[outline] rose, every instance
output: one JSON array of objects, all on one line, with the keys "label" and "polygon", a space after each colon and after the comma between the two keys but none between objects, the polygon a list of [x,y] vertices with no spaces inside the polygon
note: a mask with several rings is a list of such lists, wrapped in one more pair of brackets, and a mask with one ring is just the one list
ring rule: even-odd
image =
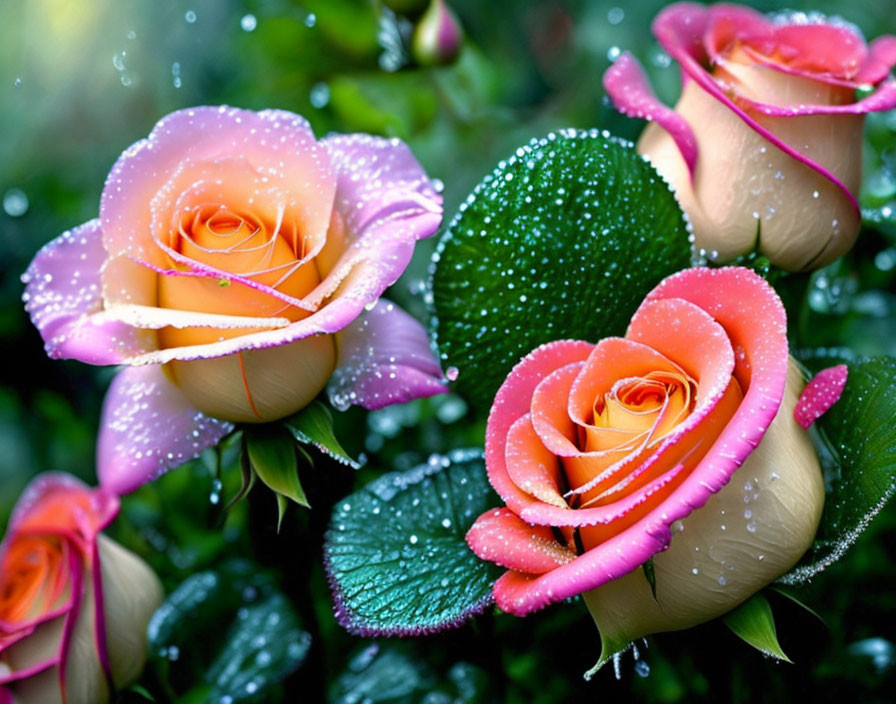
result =
[{"label": "rose", "polygon": [[[306,406],[334,375],[331,391],[345,405],[356,403],[369,408],[442,392],[441,374],[421,325],[390,303],[370,310],[406,267],[417,239],[433,234],[441,219],[441,199],[405,144],[363,135],[335,135],[316,141],[306,120],[290,112],[201,107],[172,113],[117,160],[102,191],[100,217],[62,235],[39,252],[26,274],[26,305],[52,357],[75,358],[89,363],[132,365],[118,375],[107,397],[98,463],[101,483],[118,493],[128,491],[215,442],[232,428],[227,421],[261,422],[284,417]],[[370,330],[379,330],[379,344],[365,343]]]},{"label": "rose", "polygon": [[137,680],[146,658],[145,630],[151,615],[161,602],[162,590],[158,579],[142,560],[99,532],[112,521],[119,508],[118,498],[102,489],[92,490],[68,475],[49,473],[36,478],[21,496],[12,515],[0,551],[0,702],[13,697],[20,704],[51,704],[56,701],[71,704],[102,704],[110,699],[112,686],[119,688]]},{"label": "rose", "polygon": [[[681,66],[684,86],[674,111],[657,101],[635,59],[625,52],[604,74],[604,86],[618,109],[627,114],[652,120],[636,146],[670,182],[692,223],[697,245],[720,261],[728,261],[758,246],[774,265],[790,270],[817,268],[833,261],[852,247],[861,223],[856,195],[860,186],[863,114],[896,107],[896,82],[887,74],[896,61],[896,37],[881,37],[867,47],[859,35],[843,23],[832,24],[798,15],[769,19],[750,9],[734,5],[702,6],[683,2],[665,8],[654,20],[653,31],[662,46]],[[853,96],[858,88],[874,91],[857,102]]]},{"label": "rose", "polygon": [[[632,319],[625,338],[606,338],[595,345],[578,341],[553,341],[534,350],[512,370],[497,394],[487,422],[485,456],[490,481],[507,506],[480,515],[466,536],[476,555],[509,569],[493,586],[500,609],[520,616],[584,592],[606,643],[623,645],[645,633],[683,628],[724,613],[790,568],[811,543],[820,517],[824,493],[819,462],[806,432],[796,424],[792,412],[802,383],[795,367],[789,371],[785,311],[773,289],[752,271],[742,268],[695,268],[669,277],[649,294]],[[653,557],[657,603],[640,566]]]}]

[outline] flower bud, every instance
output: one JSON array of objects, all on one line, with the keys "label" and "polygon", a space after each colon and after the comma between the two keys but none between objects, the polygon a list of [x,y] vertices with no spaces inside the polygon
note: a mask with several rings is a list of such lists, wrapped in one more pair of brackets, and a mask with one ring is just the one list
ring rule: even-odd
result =
[{"label": "flower bud", "polygon": [[422,66],[434,66],[450,64],[459,56],[463,41],[463,31],[459,22],[444,0],[432,0],[427,10],[415,28],[412,44],[413,57]]}]

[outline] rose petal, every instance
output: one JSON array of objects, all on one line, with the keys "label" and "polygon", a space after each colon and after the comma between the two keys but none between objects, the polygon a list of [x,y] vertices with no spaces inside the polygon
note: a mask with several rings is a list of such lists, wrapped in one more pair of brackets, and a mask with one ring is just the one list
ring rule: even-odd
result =
[{"label": "rose petal", "polygon": [[102,318],[103,303],[100,288],[100,270],[106,257],[99,220],[95,219],[61,235],[43,247],[35,257],[23,277],[26,287],[24,297],[26,310],[43,338],[47,354],[53,358],[74,358],[90,364],[118,364],[128,357],[154,348],[153,335],[135,330],[125,323]]},{"label": "rose petal", "polygon": [[731,47],[739,47],[747,52],[752,61],[777,71],[805,77],[816,81],[842,85],[856,86],[855,77],[868,55],[864,40],[846,27],[819,23],[805,24],[778,24],[771,22],[759,13],[749,8],[730,5],[716,5],[705,10],[709,22],[704,38],[705,49],[712,64],[723,63]]},{"label": "rose petal", "polygon": [[532,497],[521,490],[514,484],[508,473],[505,461],[505,441],[510,428],[519,418],[529,412],[532,396],[537,385],[543,378],[555,370],[568,364],[583,361],[594,347],[589,343],[578,341],[563,340],[545,344],[532,351],[515,366],[498,391],[487,422],[485,446],[485,457],[490,482],[501,498],[511,510],[517,513],[532,502]]},{"label": "rose petal", "polygon": [[802,393],[794,410],[794,418],[801,427],[807,429],[839,400],[848,378],[848,368],[844,363],[821,371],[807,384]]},{"label": "rose petal", "polygon": [[[313,304],[333,295],[340,288],[339,294],[374,300],[390,285],[394,283],[407,266],[416,241],[431,236],[438,228],[442,218],[442,199],[408,147],[398,139],[387,139],[361,134],[327,136],[321,143],[328,150],[338,186],[334,206],[341,219],[345,237],[342,256],[317,288],[305,300]],[[362,262],[368,262],[364,277],[356,277],[346,285],[350,273]],[[331,258],[333,254],[325,249],[321,254]]]},{"label": "rose petal", "polygon": [[132,491],[168,470],[199,455],[202,450],[215,444],[233,429],[232,424],[205,416],[191,405],[177,388],[169,382],[162,369],[157,366],[124,368],[114,379],[105,399],[97,452],[98,474],[101,486],[120,494]]},{"label": "rose petal", "polygon": [[471,549],[482,559],[490,561],[512,570],[517,570],[533,574],[548,572],[575,559],[575,553],[557,541],[550,528],[543,526],[533,526],[526,523],[511,511],[505,508],[498,508],[480,516],[466,534],[466,540]]},{"label": "rose petal", "polygon": [[877,38],[870,43],[867,57],[856,78],[858,83],[875,85],[887,77],[896,62],[896,36],[884,36]]},{"label": "rose petal", "polygon": [[531,416],[527,413],[511,426],[507,436],[505,456],[508,475],[515,485],[538,500],[568,510],[568,504],[559,492],[560,466],[557,456],[545,447],[532,424]]},{"label": "rose petal", "polygon": [[696,138],[691,127],[683,117],[661,102],[652,91],[647,78],[637,60],[629,52],[623,52],[603,75],[603,86],[617,109],[624,114],[633,117],[654,121],[669,133],[679,150],[692,177],[695,171],[698,153]]},{"label": "rose petal", "polygon": [[531,422],[542,443],[553,454],[562,457],[572,457],[581,454],[578,443],[576,426],[568,411],[567,404],[573,385],[582,372],[585,365],[581,362],[575,362],[557,369],[540,379],[532,395],[531,404]]},{"label": "rose petal", "polygon": [[370,410],[393,404],[447,392],[447,388],[442,379],[442,371],[431,350],[427,333],[421,324],[392,302],[381,298],[375,305],[338,333],[339,360],[328,386],[328,393],[334,406],[343,409],[354,403]]},{"label": "rose petal", "polygon": [[59,472],[46,472],[36,476],[22,492],[11,515],[6,533],[7,539],[15,533],[27,532],[44,533],[65,533],[76,537],[79,546],[86,546],[114,519],[119,509],[119,501],[116,496],[102,489],[92,488],[73,476]]}]

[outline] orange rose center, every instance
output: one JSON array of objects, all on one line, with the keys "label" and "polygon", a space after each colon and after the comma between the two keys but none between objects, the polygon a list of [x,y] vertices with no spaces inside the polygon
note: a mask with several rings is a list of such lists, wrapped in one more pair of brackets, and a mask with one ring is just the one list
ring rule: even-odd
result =
[{"label": "orange rose center", "polygon": [[[294,219],[282,212],[273,220],[262,218],[251,211],[206,204],[185,210],[177,217],[169,235],[169,245],[176,251],[198,262],[269,288],[290,297],[301,299],[313,290],[321,280],[315,261],[307,258],[310,245],[301,235]],[[256,317],[281,317],[294,321],[304,318],[309,312],[263,290],[225,278],[220,279],[182,276],[159,276],[159,303],[161,307],[225,315]],[[222,339],[252,333],[255,329],[164,328],[159,335],[161,347],[176,347],[213,342]],[[184,268],[173,262],[174,268]]]},{"label": "orange rose center", "polygon": [[0,621],[18,623],[36,617],[52,608],[58,601],[66,585],[65,572],[63,568],[64,552],[58,540],[45,537],[22,535],[14,538],[9,545],[0,570]]}]

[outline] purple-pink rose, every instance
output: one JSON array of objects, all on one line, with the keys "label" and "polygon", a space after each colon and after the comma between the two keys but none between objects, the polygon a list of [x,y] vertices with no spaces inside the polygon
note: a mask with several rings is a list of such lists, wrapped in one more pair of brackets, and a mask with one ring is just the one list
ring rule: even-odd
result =
[{"label": "purple-pink rose", "polygon": [[360,135],[332,135],[317,141],[304,118],[282,110],[254,112],[225,107],[197,107],[169,114],[146,137],[127,149],[113,166],[102,193],[99,217],[61,235],[38,253],[26,274],[26,306],[52,357],[78,359],[87,363],[128,365],[116,377],[106,398],[97,468],[102,485],[117,492],[129,491],[218,441],[237,422],[266,422],[287,416],[306,406],[329,383],[330,394],[339,407],[354,403],[371,408],[443,392],[440,367],[431,354],[424,328],[392,303],[377,300],[406,268],[417,240],[434,234],[442,218],[441,197],[407,147],[399,140]]}]

